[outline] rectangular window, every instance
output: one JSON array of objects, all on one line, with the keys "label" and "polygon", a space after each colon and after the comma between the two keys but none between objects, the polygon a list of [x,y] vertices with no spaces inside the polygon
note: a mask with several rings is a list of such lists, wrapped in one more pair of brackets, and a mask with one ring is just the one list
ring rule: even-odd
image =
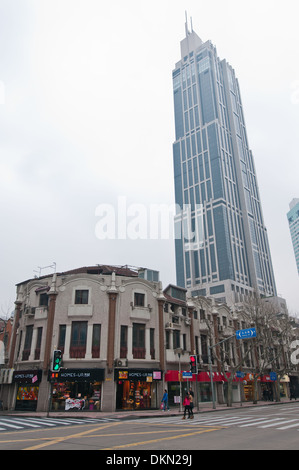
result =
[{"label": "rectangular window", "polygon": [[154,341],[155,330],[154,328],[150,328],[150,351],[151,359],[155,359],[155,339]]},{"label": "rectangular window", "polygon": [[136,359],[145,359],[145,326],[146,325],[142,324],[133,323],[133,358]]},{"label": "rectangular window", "polygon": [[92,358],[99,358],[100,356],[100,345],[101,329],[101,325],[99,324],[94,324],[93,327],[92,346]]},{"label": "rectangular window", "polygon": [[173,349],[176,349],[181,347],[180,344],[180,330],[174,330],[173,333]]},{"label": "rectangular window", "polygon": [[62,351],[62,353],[64,352],[65,342],[66,329],[66,325],[60,325],[59,328],[59,336],[58,345],[58,349]]},{"label": "rectangular window", "polygon": [[34,358],[35,360],[39,360],[40,358],[41,342],[42,338],[42,332],[43,328],[42,327],[38,327],[40,328],[37,328],[37,337],[35,351]]},{"label": "rectangular window", "polygon": [[82,322],[78,321],[73,321],[72,324],[71,338],[70,353],[70,358],[84,358],[86,351],[87,329],[87,322],[85,321]]},{"label": "rectangular window", "polygon": [[134,306],[139,306],[144,307],[145,305],[145,294],[139,293],[134,293]]},{"label": "rectangular window", "polygon": [[39,306],[48,306],[48,295],[47,293],[43,293],[41,294],[40,295],[39,302]]},{"label": "rectangular window", "polygon": [[127,344],[128,331],[128,327],[124,325],[121,325],[120,345],[120,358],[127,358],[128,345]]},{"label": "rectangular window", "polygon": [[87,290],[76,290],[75,295],[75,304],[88,304],[89,291]]},{"label": "rectangular window", "polygon": [[26,331],[24,347],[22,358],[23,361],[28,360],[30,355],[32,338],[33,330],[33,325],[30,325],[26,327]]}]

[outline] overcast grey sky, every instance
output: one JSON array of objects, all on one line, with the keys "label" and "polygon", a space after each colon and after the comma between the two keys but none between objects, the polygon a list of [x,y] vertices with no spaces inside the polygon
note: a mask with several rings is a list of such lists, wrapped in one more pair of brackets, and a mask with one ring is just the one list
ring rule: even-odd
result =
[{"label": "overcast grey sky", "polygon": [[[298,18],[299,8],[297,0],[253,0],[249,2],[214,0],[207,2],[196,0],[113,0],[0,0],[0,202],[1,220],[0,243],[0,305],[13,305],[15,298],[15,284],[32,277],[38,266],[44,267],[56,262],[58,271],[94,264],[126,264],[149,267],[160,271],[163,285],[176,282],[173,242],[168,240],[99,240],[94,232],[97,222],[95,212],[100,203],[116,204],[118,196],[126,197],[129,202],[149,205],[153,203],[174,203],[172,156],[174,129],[171,73],[180,56],[180,42],[184,36],[185,9],[193,19],[193,28],[204,41],[210,39],[216,47],[219,56],[226,59],[234,68],[240,84],[250,147],[254,155],[265,222],[267,226],[278,293],[286,298],[291,313],[299,312],[299,280],[286,215],[291,200],[299,195],[298,125],[299,121],[299,66],[298,55],[299,37]],[[42,270],[44,275],[52,270]]]}]

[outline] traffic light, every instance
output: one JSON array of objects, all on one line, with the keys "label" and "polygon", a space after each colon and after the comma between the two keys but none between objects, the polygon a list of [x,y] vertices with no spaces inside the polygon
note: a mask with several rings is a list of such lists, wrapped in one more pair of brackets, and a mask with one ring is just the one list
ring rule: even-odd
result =
[{"label": "traffic light", "polygon": [[197,359],[196,355],[190,355],[189,360],[190,358],[190,371],[193,373],[197,373]]},{"label": "traffic light", "polygon": [[53,357],[52,370],[57,372],[60,370],[62,362],[62,351],[60,350],[54,350],[53,355]]}]

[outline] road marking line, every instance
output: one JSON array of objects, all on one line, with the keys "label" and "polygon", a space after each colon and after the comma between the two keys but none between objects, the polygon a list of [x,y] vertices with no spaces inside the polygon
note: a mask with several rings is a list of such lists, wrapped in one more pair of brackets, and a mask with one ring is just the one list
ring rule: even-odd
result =
[{"label": "road marking line", "polygon": [[103,450],[111,450],[125,448],[137,446],[150,444],[153,443],[157,443],[163,441],[171,440],[180,439],[192,436],[199,434],[215,431],[216,431],[224,428],[218,427],[217,428],[205,429],[185,434],[182,434],[174,436],[164,437],[166,438],[155,439],[147,441],[143,441],[131,443],[130,444],[120,445],[102,449]]},{"label": "road marking line", "polygon": [[43,426],[48,426],[53,427],[56,425],[52,423],[48,423],[46,422],[41,419],[35,418],[30,418],[30,421],[34,423],[41,424],[45,425]]},{"label": "road marking line", "polygon": [[23,449],[24,450],[35,450],[39,449],[43,447],[54,445],[72,438],[79,438],[83,436],[97,431],[105,428],[119,425],[121,423],[108,423],[93,429],[79,433],[61,437],[57,438],[53,438],[53,440],[34,446]]},{"label": "road marking line", "polygon": [[2,421],[0,421],[0,424],[5,426],[8,427],[14,428],[17,429],[23,429],[22,427],[15,425],[6,423]]},{"label": "road marking line", "polygon": [[16,419],[10,420],[2,418],[1,417],[2,421],[8,421],[10,423],[12,422],[18,424],[22,424],[24,427],[25,425],[31,427],[38,428],[41,426],[37,424],[29,424],[28,421],[24,420],[17,419],[16,421]]},{"label": "road marking line", "polygon": [[[272,419],[260,418],[256,420],[255,421],[255,422],[247,424],[242,425],[239,427],[245,427],[257,425],[263,424],[268,422],[272,422],[274,420]],[[263,422],[260,422],[261,421]]]},{"label": "road marking line", "polygon": [[[299,424],[298,419],[297,420],[293,420],[291,421],[295,421],[297,422],[291,425],[280,427],[277,429],[282,430],[283,430],[298,426],[299,428]],[[279,423],[282,424],[284,423]]]}]

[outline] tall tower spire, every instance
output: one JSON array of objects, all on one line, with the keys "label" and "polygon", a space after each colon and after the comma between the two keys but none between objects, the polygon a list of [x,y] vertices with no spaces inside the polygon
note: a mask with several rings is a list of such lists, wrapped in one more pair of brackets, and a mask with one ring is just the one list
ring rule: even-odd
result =
[{"label": "tall tower spire", "polygon": [[185,9],[185,30],[186,36],[187,38],[190,33],[188,29],[188,23],[187,12]]}]

